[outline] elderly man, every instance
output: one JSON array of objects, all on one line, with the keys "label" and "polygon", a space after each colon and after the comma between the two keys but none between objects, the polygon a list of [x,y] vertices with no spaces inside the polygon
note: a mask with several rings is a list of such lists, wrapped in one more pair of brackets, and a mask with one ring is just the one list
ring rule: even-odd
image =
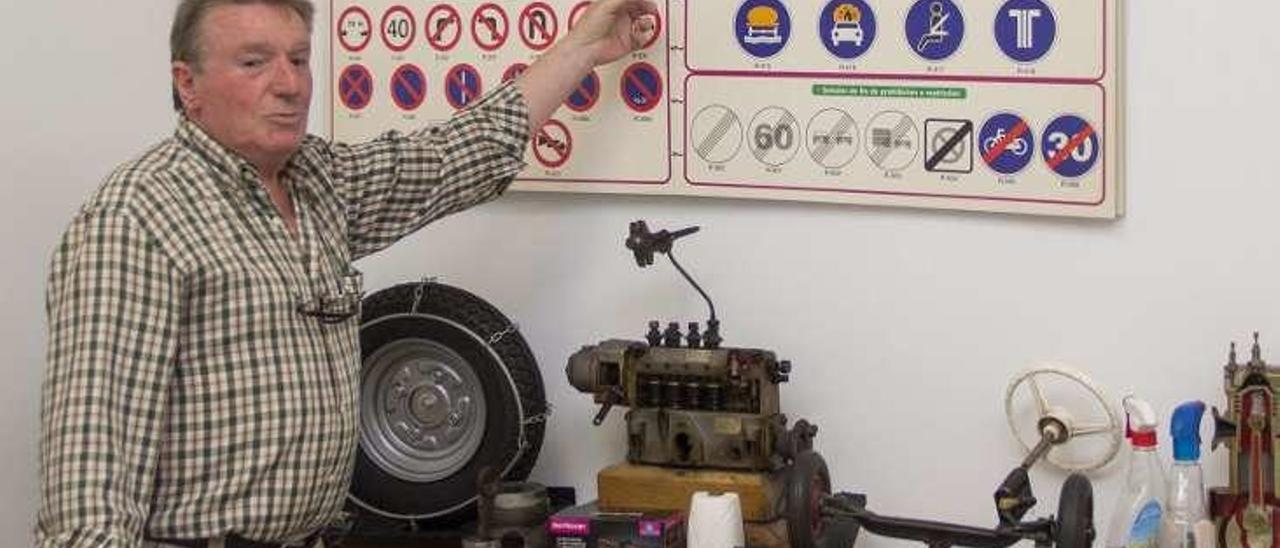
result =
[{"label": "elderly man", "polygon": [[317,533],[340,513],[356,452],[359,275],[350,264],[443,216],[497,197],[519,171],[530,130],[540,126],[593,67],[616,60],[648,41],[657,9],[650,0],[598,0],[566,37],[521,76],[439,127],[352,145],[327,143],[305,134],[312,88],[310,37],[313,9],[309,0],[181,0],[171,34],[173,86],[181,115],[175,135],[114,172],[74,218],[53,257],[48,287],[49,363],[43,395],[41,453],[42,502],[35,536],[40,547],[187,546],[217,548],[317,545]]}]

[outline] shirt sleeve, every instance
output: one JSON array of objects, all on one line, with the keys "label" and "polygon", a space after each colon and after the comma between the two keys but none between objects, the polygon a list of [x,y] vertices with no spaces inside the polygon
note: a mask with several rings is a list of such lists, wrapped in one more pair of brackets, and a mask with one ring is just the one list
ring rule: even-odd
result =
[{"label": "shirt sleeve", "polygon": [[389,132],[370,142],[354,145],[334,144],[330,152],[335,184],[346,208],[349,244],[354,259],[379,251],[434,220],[496,198],[504,191],[524,166],[523,156],[529,137],[527,104],[516,86],[508,82],[444,124],[406,134]]},{"label": "shirt sleeve", "polygon": [[36,546],[41,548],[140,547],[149,509],[160,444],[164,438],[165,410],[176,352],[177,326],[181,311],[180,276],[156,242],[127,213],[83,212],[66,232],[51,264],[47,298],[49,329],[48,367],[43,388],[40,451],[40,486],[42,497],[36,524]]}]

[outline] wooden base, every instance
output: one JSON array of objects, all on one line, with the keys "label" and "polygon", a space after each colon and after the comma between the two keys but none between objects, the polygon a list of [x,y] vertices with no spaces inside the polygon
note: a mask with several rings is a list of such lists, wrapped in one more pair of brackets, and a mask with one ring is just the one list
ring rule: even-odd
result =
[{"label": "wooden base", "polygon": [[734,492],[738,494],[742,508],[743,520],[751,522],[768,522],[780,518],[785,505],[784,497],[785,477],[782,473],[771,474],[760,472],[734,472],[715,470],[690,470],[626,464],[619,464],[604,469],[597,474],[598,505],[604,511],[682,511],[687,515],[693,494],[702,490],[713,494]]}]

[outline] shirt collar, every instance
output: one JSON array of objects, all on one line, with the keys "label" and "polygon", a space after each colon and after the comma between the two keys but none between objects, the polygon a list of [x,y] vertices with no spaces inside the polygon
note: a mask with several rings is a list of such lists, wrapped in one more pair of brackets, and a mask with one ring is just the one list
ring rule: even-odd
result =
[{"label": "shirt collar", "polygon": [[256,182],[258,178],[256,169],[245,159],[216,141],[203,129],[194,122],[185,116],[181,116],[179,124],[175,132],[176,139],[200,156],[212,166],[235,179],[243,181],[247,180]]}]

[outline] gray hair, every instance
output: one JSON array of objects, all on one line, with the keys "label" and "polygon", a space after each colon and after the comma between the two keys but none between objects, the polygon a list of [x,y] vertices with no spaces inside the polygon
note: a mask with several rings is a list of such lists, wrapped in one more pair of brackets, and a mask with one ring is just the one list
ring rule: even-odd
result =
[{"label": "gray hair", "polygon": [[[224,5],[242,5],[261,4],[286,7],[297,13],[302,19],[310,31],[313,27],[314,7],[311,0],[181,0],[176,11],[170,34],[171,62],[183,61],[198,69],[201,58],[200,27],[205,17],[212,9]],[[174,109],[180,112],[184,109],[175,84],[173,91]]]}]

